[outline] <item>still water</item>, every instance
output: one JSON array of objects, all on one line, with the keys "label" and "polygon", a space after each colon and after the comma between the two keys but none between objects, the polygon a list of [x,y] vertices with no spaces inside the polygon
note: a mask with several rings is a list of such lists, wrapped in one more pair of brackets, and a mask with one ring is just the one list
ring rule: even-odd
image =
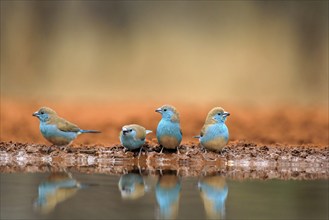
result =
[{"label": "still water", "polygon": [[258,180],[230,180],[220,175],[196,177],[181,177],[172,171],[164,171],[157,176],[140,175],[137,171],[120,176],[101,174],[70,173],[66,172],[48,173],[1,173],[1,219],[163,219],[205,219],[209,218],[222,219],[328,219],[328,180],[268,180],[264,181]]}]

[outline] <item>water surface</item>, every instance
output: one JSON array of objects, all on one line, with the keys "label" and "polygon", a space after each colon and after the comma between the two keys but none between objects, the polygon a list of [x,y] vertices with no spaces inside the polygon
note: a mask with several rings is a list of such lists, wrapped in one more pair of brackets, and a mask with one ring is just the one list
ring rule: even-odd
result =
[{"label": "water surface", "polygon": [[163,171],[161,175],[141,175],[137,172],[121,175],[93,174],[60,172],[52,173],[1,173],[1,219],[159,219],[163,218],[170,219],[204,219],[208,218],[225,219],[328,219],[328,180],[248,180],[240,181],[228,179],[221,175],[193,177],[181,177],[174,171]]}]

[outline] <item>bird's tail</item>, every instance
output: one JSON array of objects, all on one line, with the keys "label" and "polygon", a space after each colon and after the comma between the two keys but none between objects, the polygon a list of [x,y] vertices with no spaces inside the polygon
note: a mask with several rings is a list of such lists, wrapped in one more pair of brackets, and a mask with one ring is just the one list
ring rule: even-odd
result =
[{"label": "bird's tail", "polygon": [[101,131],[93,130],[82,130],[79,132],[84,133],[101,133]]}]

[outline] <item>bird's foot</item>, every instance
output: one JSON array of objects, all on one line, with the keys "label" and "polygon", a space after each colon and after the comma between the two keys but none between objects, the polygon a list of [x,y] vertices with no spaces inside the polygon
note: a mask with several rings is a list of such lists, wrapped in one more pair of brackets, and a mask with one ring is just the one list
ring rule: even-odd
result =
[{"label": "bird's foot", "polygon": [[222,150],[220,152],[221,156],[224,156],[225,153],[229,153],[227,152],[229,151],[227,147],[226,147],[222,148]]},{"label": "bird's foot", "polygon": [[47,150],[47,154],[50,154],[53,150],[53,146],[51,146],[53,145],[49,146]]},{"label": "bird's foot", "polygon": [[179,145],[177,148],[177,154],[180,155],[181,154],[179,149]]},{"label": "bird's foot", "polygon": [[69,146],[65,145],[67,146],[60,146],[60,150],[66,152],[67,151],[67,147]]},{"label": "bird's foot", "polygon": [[209,153],[208,152],[204,147],[204,153],[202,153],[203,158],[208,161],[216,161],[216,157],[215,159],[208,158],[210,157],[208,157],[204,155]]}]

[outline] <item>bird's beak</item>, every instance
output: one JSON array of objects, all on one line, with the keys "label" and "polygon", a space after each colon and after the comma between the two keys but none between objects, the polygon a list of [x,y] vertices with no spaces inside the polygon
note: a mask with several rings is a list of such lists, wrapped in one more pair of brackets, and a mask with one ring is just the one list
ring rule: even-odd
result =
[{"label": "bird's beak", "polygon": [[163,109],[159,108],[154,111],[160,113],[163,111],[161,110]]},{"label": "bird's beak", "polygon": [[228,112],[224,112],[225,117],[226,116],[230,116],[230,113]]},{"label": "bird's beak", "polygon": [[124,128],[122,129],[123,135],[127,135],[125,134],[128,133],[128,129]]},{"label": "bird's beak", "polygon": [[37,112],[35,112],[31,115],[37,117],[39,116],[39,113]]}]

